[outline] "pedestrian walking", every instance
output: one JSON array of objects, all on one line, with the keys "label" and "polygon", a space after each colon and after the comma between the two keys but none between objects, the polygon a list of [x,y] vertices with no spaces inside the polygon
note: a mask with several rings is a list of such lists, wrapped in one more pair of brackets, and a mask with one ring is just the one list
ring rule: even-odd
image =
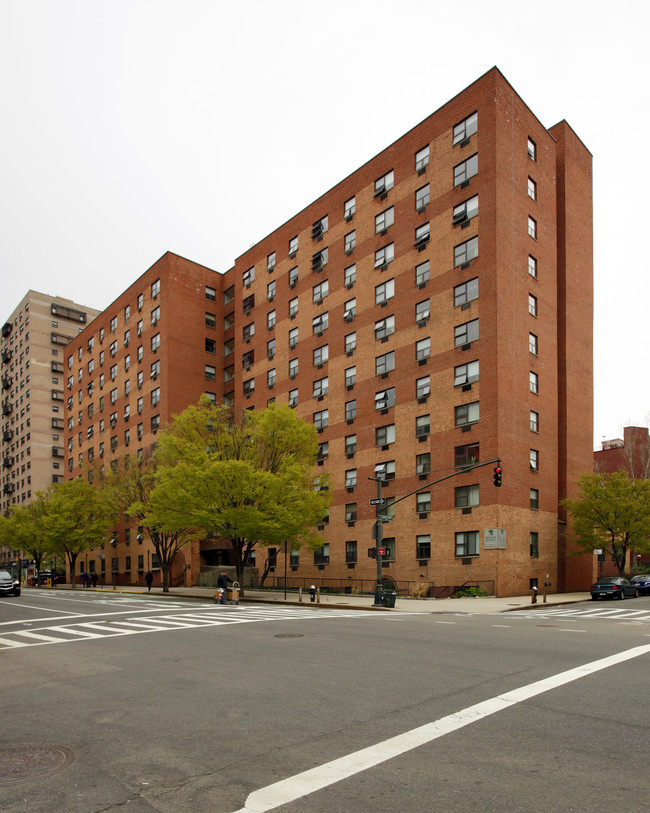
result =
[{"label": "pedestrian walking", "polygon": [[98,577],[97,573],[93,571],[91,575],[91,579],[93,588],[96,588],[98,581]]},{"label": "pedestrian walking", "polygon": [[82,573],[82,579],[84,588],[87,588],[89,585],[89,576],[87,572]]},{"label": "pedestrian walking", "polygon": [[218,578],[217,583],[217,587],[220,593],[220,600],[219,598],[221,604],[226,604],[227,592],[227,587],[228,583],[233,583],[233,581],[227,576],[226,571],[222,571]]},{"label": "pedestrian walking", "polygon": [[151,589],[152,584],[153,580],[153,575],[151,571],[147,571],[147,572],[145,576],[145,581],[147,585],[148,591],[148,593]]}]

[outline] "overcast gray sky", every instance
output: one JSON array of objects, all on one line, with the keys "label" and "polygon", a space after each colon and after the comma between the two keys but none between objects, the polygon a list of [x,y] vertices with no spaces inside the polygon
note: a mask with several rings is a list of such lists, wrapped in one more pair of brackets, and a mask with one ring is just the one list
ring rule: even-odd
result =
[{"label": "overcast gray sky", "polygon": [[621,436],[624,424],[648,425],[650,398],[648,367],[649,253],[640,256],[641,198],[647,196],[648,170],[646,139],[650,130],[648,33],[650,5],[646,0],[620,0],[616,4],[558,0],[539,3],[429,0],[274,0],[0,0],[0,319],[5,320],[29,288],[63,296],[102,310],[168,249],[221,272],[230,268],[235,258],[496,64],[546,127],[566,118],[594,156],[595,304],[595,441]]}]

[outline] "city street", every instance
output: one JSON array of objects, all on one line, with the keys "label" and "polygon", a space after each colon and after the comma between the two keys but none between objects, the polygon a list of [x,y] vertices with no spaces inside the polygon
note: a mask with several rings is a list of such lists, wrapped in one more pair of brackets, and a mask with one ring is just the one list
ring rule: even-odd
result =
[{"label": "city street", "polygon": [[374,812],[380,810],[528,811],[532,809],[575,811],[637,810],[646,792],[650,736],[646,707],[650,638],[650,596],[626,602],[591,602],[506,613],[415,613],[262,605],[216,606],[212,602],[157,595],[129,595],[62,590],[25,590],[20,598],[0,599],[0,680],[3,687],[3,724],[0,730],[0,779],[3,811],[65,811],[71,813],[113,810],[230,813],[276,810],[286,813]]}]

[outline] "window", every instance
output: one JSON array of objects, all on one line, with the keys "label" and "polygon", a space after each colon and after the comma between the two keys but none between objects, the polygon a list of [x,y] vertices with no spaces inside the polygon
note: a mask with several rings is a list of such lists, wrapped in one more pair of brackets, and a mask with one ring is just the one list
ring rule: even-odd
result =
[{"label": "window", "polygon": [[453,135],[452,146],[470,137],[473,134],[477,132],[477,120],[478,114],[475,112],[454,126],[453,131]]},{"label": "window", "polygon": [[205,286],[205,298],[211,301],[216,302],[216,289],[209,286]]},{"label": "window", "polygon": [[455,418],[455,426],[463,426],[478,422],[480,416],[479,403],[478,401],[467,404],[456,406],[454,410]]},{"label": "window", "polygon": [[355,197],[353,197],[344,202],[344,218],[346,221],[352,218],[355,213],[356,209],[356,204]]},{"label": "window", "polygon": [[160,361],[156,361],[151,364],[150,373],[151,378],[154,379],[160,374]]},{"label": "window", "polygon": [[376,180],[374,186],[374,197],[384,196],[394,185],[394,171],[392,170],[387,173]]},{"label": "window", "polygon": [[424,247],[428,242],[430,238],[430,223],[426,223],[421,225],[415,229],[415,238],[414,245],[420,249]]},{"label": "window", "polygon": [[272,310],[267,313],[267,329],[270,330],[274,329],[276,322],[276,311]]},{"label": "window", "polygon": [[116,316],[110,319],[110,332],[114,334],[117,328],[117,318]]},{"label": "window", "polygon": [[267,371],[267,388],[273,388],[275,384],[276,380],[276,368],[272,368]]},{"label": "window", "polygon": [[276,264],[276,255],[275,251],[267,255],[267,271],[271,273],[274,269]]},{"label": "window", "polygon": [[431,341],[430,336],[417,342],[416,343],[416,360],[423,361],[430,357],[431,349]]},{"label": "window", "polygon": [[470,466],[479,462],[479,443],[474,443],[455,447],[455,468]]},{"label": "window", "polygon": [[313,422],[317,429],[322,429],[328,426],[329,419],[328,410],[326,409],[313,413]]},{"label": "window", "polygon": [[297,406],[298,402],[298,389],[293,389],[289,391],[288,398],[288,404],[291,408]]},{"label": "window", "polygon": [[242,333],[244,341],[250,341],[255,333],[255,327],[254,323],[249,323],[243,327]]},{"label": "window", "polygon": [[353,564],[357,562],[357,541],[346,541],[346,564]]},{"label": "window", "polygon": [[477,174],[478,170],[478,155],[475,154],[454,167],[453,172],[453,181],[454,187],[467,184],[470,178]]},{"label": "window", "polygon": [[428,397],[430,394],[430,376],[424,376],[416,380],[416,398],[420,399]]},{"label": "window", "polygon": [[478,237],[476,236],[454,247],[454,267],[457,267],[469,262],[478,256]]},{"label": "window", "polygon": [[250,287],[255,278],[255,269],[256,268],[252,267],[243,272],[243,283],[244,287]]},{"label": "window", "polygon": [[298,327],[290,330],[288,335],[289,343],[289,349],[293,349],[297,346],[299,333],[298,332]]},{"label": "window", "polygon": [[293,319],[298,314],[299,305],[298,296],[289,300],[289,317]]},{"label": "window", "polygon": [[427,415],[417,416],[416,419],[416,437],[427,437],[430,433],[430,416],[428,413]]},{"label": "window", "polygon": [[253,378],[243,381],[243,392],[244,396],[250,396],[254,392],[255,386],[255,380]]},{"label": "window", "polygon": [[289,244],[288,251],[289,256],[292,257],[297,253],[299,241],[298,235],[289,240]]},{"label": "window", "polygon": [[313,303],[319,304],[324,298],[328,296],[329,291],[329,287],[328,280],[324,280],[322,283],[313,286]]},{"label": "window", "polygon": [[353,298],[345,302],[344,307],[344,312],[343,316],[346,321],[352,321],[352,320],[356,314],[356,298]]},{"label": "window", "polygon": [[314,222],[312,226],[312,240],[318,240],[322,239],[323,235],[328,231],[328,217],[326,214],[325,216]]},{"label": "window", "polygon": [[466,531],[464,532],[457,532],[455,535],[455,557],[467,557],[479,555],[479,531]]},{"label": "window", "polygon": [[375,286],[375,304],[381,304],[386,302],[395,295],[395,283],[393,278],[379,285]]},{"label": "window", "polygon": [[393,314],[375,323],[375,340],[386,340],[389,336],[395,332],[395,318]]},{"label": "window", "polygon": [[537,259],[531,255],[529,255],[528,260],[528,272],[533,278],[537,279]]},{"label": "window", "polygon": [[528,215],[528,233],[533,239],[537,239],[537,223],[535,219]]},{"label": "window", "polygon": [[324,345],[313,350],[313,365],[318,366],[323,364],[328,361],[329,355],[329,350],[328,345]]},{"label": "window", "polygon": [[209,365],[205,365],[205,378],[209,380],[216,380],[216,367]]},{"label": "window", "polygon": [[538,471],[539,469],[539,454],[538,450],[530,449],[530,455],[529,457],[531,470]]},{"label": "window", "polygon": [[351,288],[356,280],[356,265],[354,264],[347,267],[344,272],[344,283],[347,288]]},{"label": "window", "polygon": [[273,280],[267,284],[267,300],[272,302],[276,294],[276,282],[277,281]]},{"label": "window", "polygon": [[117,376],[117,365],[112,365],[110,369],[110,374],[111,382],[115,380]]},{"label": "window", "polygon": [[537,297],[529,293],[528,300],[528,306],[529,314],[537,318],[538,313],[537,302]]},{"label": "window", "polygon": [[298,373],[299,365],[299,358],[289,359],[289,367],[288,365],[289,375],[290,379],[295,379]]},{"label": "window", "polygon": [[536,143],[528,136],[527,143],[527,148],[528,156],[534,161],[536,161]]},{"label": "window", "polygon": [[210,328],[216,328],[216,315],[205,311],[205,325]]},{"label": "window", "polygon": [[[390,480],[395,478],[395,460],[381,462],[375,465],[374,470],[375,476],[384,480]],[[386,501],[386,506],[382,512],[386,515],[395,516],[395,511],[394,504],[395,498],[388,497]]]},{"label": "window", "polygon": [[290,289],[295,287],[298,280],[298,267],[293,267],[295,268],[290,269],[288,275],[289,285]]},{"label": "window", "polygon": [[430,185],[426,184],[415,191],[415,207],[418,212],[423,211],[429,202],[430,198]]},{"label": "window", "polygon": [[321,398],[328,393],[328,377],[323,377],[325,378],[318,379],[313,382],[313,391],[312,396],[316,398]]},{"label": "window", "polygon": [[530,488],[530,510],[539,510],[539,493],[538,489]]},{"label": "window", "polygon": [[312,329],[314,334],[322,334],[322,332],[328,328],[329,321],[328,316],[328,312],[324,312],[324,313],[317,316],[312,319]]},{"label": "window", "polygon": [[109,347],[109,349],[111,357],[115,356],[117,352],[117,341],[112,341]]},{"label": "window", "polygon": [[538,374],[531,371],[529,375],[529,388],[531,393],[535,394],[539,394],[539,389]]},{"label": "window", "polygon": [[457,326],[454,329],[454,345],[457,347],[466,345],[479,339],[479,320],[476,319]]},{"label": "window", "polygon": [[416,473],[419,475],[429,474],[430,470],[430,453],[425,453],[416,455]]},{"label": "window", "polygon": [[530,558],[539,558],[539,547],[538,532],[530,532],[529,536]]},{"label": "window", "polygon": [[350,254],[354,249],[356,245],[356,231],[354,230],[345,235],[344,242],[344,249],[346,254]]},{"label": "window", "polygon": [[394,244],[392,243],[375,251],[375,257],[374,268],[382,268],[394,260]]},{"label": "window", "polygon": [[355,385],[356,381],[356,366],[346,368],[345,373],[345,384],[346,388],[351,388]]},{"label": "window", "polygon": [[395,406],[395,388],[389,388],[375,393],[375,410],[379,411],[388,409]]},{"label": "window", "polygon": [[393,424],[388,425],[376,428],[376,445],[381,447],[389,445],[395,442],[395,425]]},{"label": "window", "polygon": [[345,436],[345,451],[346,455],[350,456],[355,454],[357,449],[357,438],[356,434]]},{"label": "window", "polygon": [[346,504],[345,511],[345,518],[347,522],[355,522],[357,519],[357,503],[350,503]]},{"label": "window", "polygon": [[314,565],[323,565],[329,563],[329,544],[325,544],[314,551]]},{"label": "window", "polygon": [[345,471],[345,488],[354,488],[357,483],[357,469],[350,469]]},{"label": "window", "polygon": [[430,535],[416,535],[416,560],[431,559],[431,547]]},{"label": "window", "polygon": [[137,385],[138,389],[141,389],[143,385],[144,377],[143,371],[139,370],[137,374]]},{"label": "window", "polygon": [[111,404],[115,404],[117,400],[118,394],[117,388],[115,388],[110,391],[110,400]]},{"label": "window", "polygon": [[385,233],[390,226],[394,224],[394,207],[390,207],[375,216],[375,233]]},{"label": "window", "polygon": [[430,313],[430,300],[426,299],[416,304],[416,308],[415,319],[416,323],[425,323],[429,319]]},{"label": "window", "polygon": [[538,338],[534,333],[529,333],[529,352],[535,355],[538,355]]},{"label": "window", "polygon": [[351,422],[356,418],[357,410],[356,400],[352,400],[345,403],[345,417],[346,421]]},{"label": "window", "polygon": [[475,507],[479,505],[479,484],[474,485],[455,487],[455,508]]},{"label": "window", "polygon": [[478,299],[478,291],[479,287],[478,278],[473,278],[473,279],[454,287],[454,307],[466,305],[472,301]]},{"label": "window", "polygon": [[430,149],[429,145],[427,145],[415,153],[415,168],[416,172],[420,173],[424,171],[426,167],[429,163],[430,157]]},{"label": "window", "polygon": [[316,253],[312,256],[312,270],[319,273],[328,262],[328,248],[325,248],[320,251]]},{"label": "window", "polygon": [[533,200],[537,200],[537,185],[535,181],[530,177],[528,177],[528,181],[527,186],[528,196]]},{"label": "window", "polygon": [[357,344],[356,336],[356,332],[345,335],[345,351],[347,355],[352,355],[356,348],[356,342]]},{"label": "window", "polygon": [[530,413],[530,430],[533,432],[539,432],[539,413],[531,410]]},{"label": "window", "polygon": [[216,354],[216,340],[205,338],[205,351],[212,354]]},{"label": "window", "polygon": [[156,299],[160,292],[160,280],[158,279],[151,284],[151,295],[152,299]]},{"label": "window", "polygon": [[423,286],[430,278],[430,263],[428,259],[426,261],[416,266],[415,271],[415,281],[417,286]]},{"label": "window", "polygon": [[150,395],[151,401],[151,406],[156,406],[160,401],[160,388],[158,387],[151,391]]}]

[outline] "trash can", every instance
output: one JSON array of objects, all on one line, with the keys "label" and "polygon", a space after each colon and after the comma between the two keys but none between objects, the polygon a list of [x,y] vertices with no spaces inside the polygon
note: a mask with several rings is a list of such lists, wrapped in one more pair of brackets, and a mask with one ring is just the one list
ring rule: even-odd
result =
[{"label": "trash can", "polygon": [[395,601],[397,596],[397,592],[389,592],[384,592],[383,601],[384,607],[389,608],[395,608]]},{"label": "trash can", "polygon": [[240,587],[239,583],[236,581],[229,586],[227,588],[226,600],[231,602],[233,604],[238,605],[239,601],[239,597]]}]

